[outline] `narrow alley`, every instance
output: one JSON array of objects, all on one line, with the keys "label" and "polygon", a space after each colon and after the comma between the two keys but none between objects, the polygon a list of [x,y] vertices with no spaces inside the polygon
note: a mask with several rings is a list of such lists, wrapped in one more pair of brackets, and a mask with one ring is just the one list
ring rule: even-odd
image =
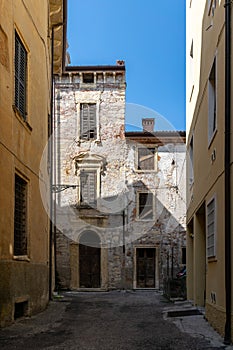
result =
[{"label": "narrow alley", "polygon": [[[0,349],[5,350],[53,349],[86,350],[148,350],[156,349],[160,350],[203,349],[231,349],[224,346],[220,337],[211,328],[201,315],[183,317],[183,328],[188,324],[186,320],[189,319],[189,326],[194,333],[191,335],[182,331],[176,326],[177,322],[182,322],[181,317],[166,318],[167,310],[177,309],[176,305],[170,302],[159,293],[154,291],[115,291],[111,292],[95,292],[87,293],[67,292],[61,297],[51,303],[46,311],[33,317],[20,320],[13,325],[0,331]],[[194,334],[198,324],[203,334]]]}]

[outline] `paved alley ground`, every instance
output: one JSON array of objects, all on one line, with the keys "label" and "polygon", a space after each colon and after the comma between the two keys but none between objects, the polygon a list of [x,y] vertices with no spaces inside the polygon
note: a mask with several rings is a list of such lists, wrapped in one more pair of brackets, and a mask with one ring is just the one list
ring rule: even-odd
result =
[{"label": "paved alley ground", "polygon": [[202,315],[179,317],[167,317],[167,310],[175,310],[177,306],[169,302],[159,293],[152,291],[116,291],[100,293],[85,293],[71,292],[65,293],[63,298],[53,301],[45,312],[33,317],[18,321],[13,325],[0,331],[0,350],[60,349],[77,350],[149,350],[214,349],[233,349],[233,347],[225,347],[221,339],[212,329],[204,319]]}]

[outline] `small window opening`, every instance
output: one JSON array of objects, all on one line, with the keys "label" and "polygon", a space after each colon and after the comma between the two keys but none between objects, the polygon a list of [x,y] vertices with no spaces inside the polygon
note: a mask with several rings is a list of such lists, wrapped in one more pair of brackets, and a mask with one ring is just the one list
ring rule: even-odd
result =
[{"label": "small window opening", "polygon": [[23,317],[27,316],[28,312],[28,301],[23,301],[25,302],[21,302],[15,303],[15,307],[14,318],[15,320],[20,318]]},{"label": "small window opening", "polygon": [[83,76],[83,83],[94,83],[94,74],[92,73],[84,73]]}]

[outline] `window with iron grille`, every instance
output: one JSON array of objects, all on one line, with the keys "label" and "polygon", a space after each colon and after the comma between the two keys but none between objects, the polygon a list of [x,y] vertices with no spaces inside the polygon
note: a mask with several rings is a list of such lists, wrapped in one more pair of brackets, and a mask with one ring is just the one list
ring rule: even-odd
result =
[{"label": "window with iron grille", "polygon": [[138,195],[138,203],[137,207],[138,211],[138,218],[142,220],[149,220],[153,219],[153,194],[149,192],[139,192]]},{"label": "window with iron grille", "polygon": [[206,212],[207,218],[207,256],[208,258],[216,256],[215,255],[215,241],[216,221],[216,215],[215,206],[216,208],[215,198],[213,198],[207,205],[207,214]]},{"label": "window with iron grille", "polygon": [[148,148],[144,147],[142,148],[138,148],[138,162],[137,167],[138,165],[138,170],[155,170],[155,148]]},{"label": "window with iron grille", "polygon": [[27,182],[15,173],[15,196],[14,219],[14,255],[17,256],[27,255]]},{"label": "window with iron grille", "polygon": [[92,139],[96,139],[97,135],[96,115],[96,104],[94,103],[83,103],[81,104],[80,105],[80,121],[81,139],[90,140]]},{"label": "window with iron grille", "polygon": [[97,190],[97,175],[96,171],[82,171],[80,177],[80,204],[83,205],[88,205],[93,206],[96,204]]},{"label": "window with iron grille", "polygon": [[26,118],[26,90],[27,70],[27,52],[24,46],[17,33],[15,31],[15,105],[20,113],[25,120]]}]

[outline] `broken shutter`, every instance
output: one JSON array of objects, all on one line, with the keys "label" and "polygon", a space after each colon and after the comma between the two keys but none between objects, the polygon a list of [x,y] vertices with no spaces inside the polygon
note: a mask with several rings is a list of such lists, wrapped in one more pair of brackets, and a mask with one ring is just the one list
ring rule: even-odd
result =
[{"label": "broken shutter", "polygon": [[97,180],[96,172],[94,171],[90,172],[82,172],[80,181],[81,183],[81,204],[92,205],[94,205],[96,202],[96,178]]},{"label": "broken shutter", "polygon": [[26,77],[27,57],[27,53],[20,39],[16,33],[15,35],[15,105],[25,120],[26,118]]},{"label": "broken shutter", "polygon": [[139,148],[138,151],[138,170],[154,170],[155,166],[155,149],[153,148]]},{"label": "broken shutter", "polygon": [[81,104],[80,122],[81,130],[81,138],[86,140],[95,139],[97,134],[96,133],[96,104]]}]

